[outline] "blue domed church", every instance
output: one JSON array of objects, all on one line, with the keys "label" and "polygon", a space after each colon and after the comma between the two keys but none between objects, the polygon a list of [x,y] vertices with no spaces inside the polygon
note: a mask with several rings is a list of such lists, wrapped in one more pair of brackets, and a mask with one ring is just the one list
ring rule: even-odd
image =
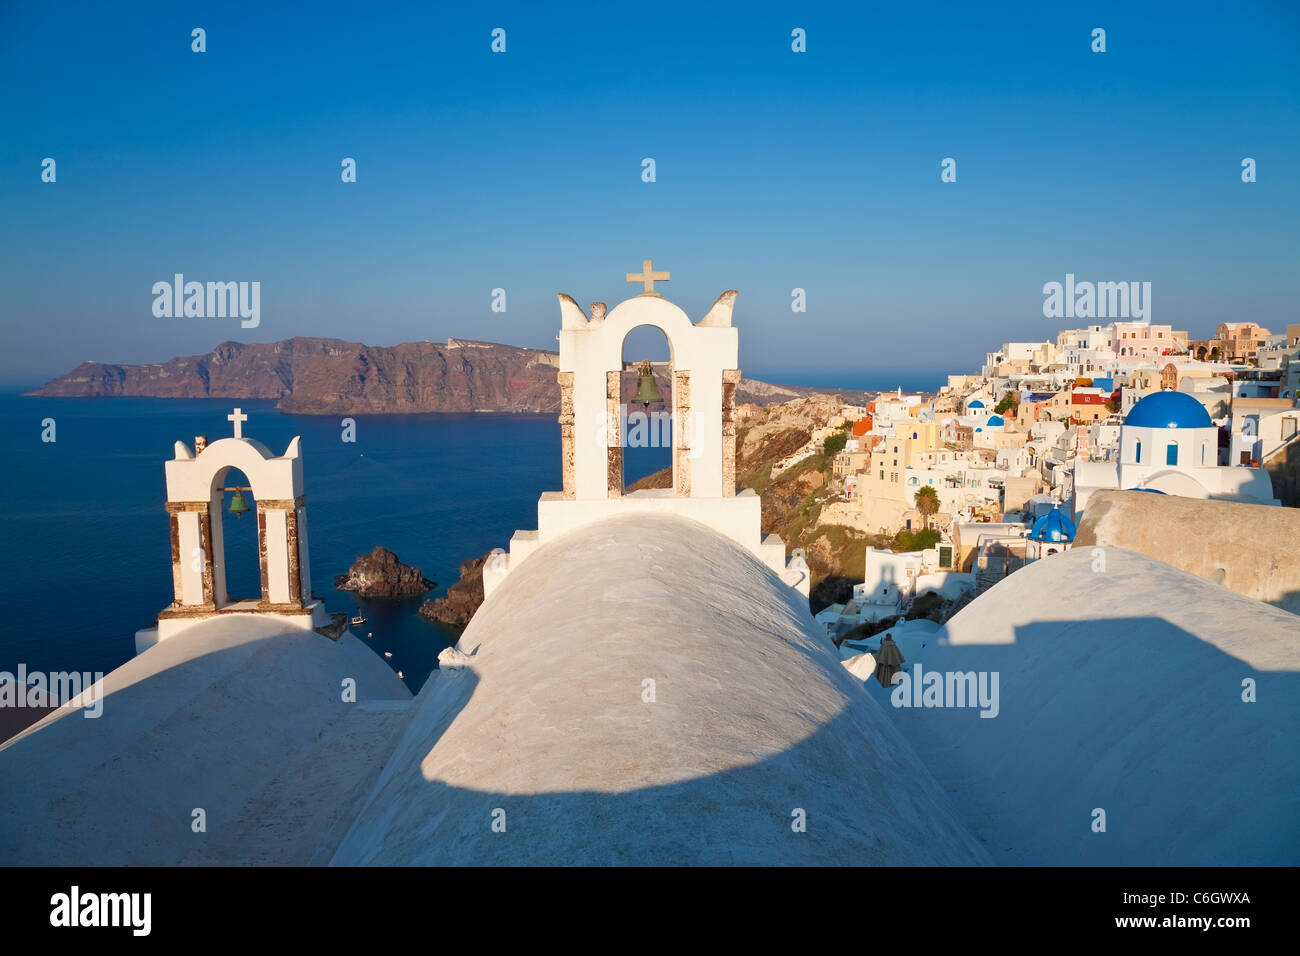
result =
[{"label": "blue domed church", "polygon": [[1054,554],[1069,550],[1075,538],[1077,530],[1074,521],[1061,511],[1059,506],[1054,506],[1049,513],[1037,519],[1027,537],[1029,541],[1028,555],[1032,559],[1038,559]]},{"label": "blue domed church", "polygon": [[1119,461],[1077,461],[1075,471],[1074,514],[1080,516],[1092,491],[1107,489],[1138,489],[1191,498],[1233,500],[1259,504],[1280,504],[1273,496],[1270,478],[1263,469],[1219,465],[1218,430],[1202,403],[1188,393],[1164,389],[1145,396],[1132,407],[1120,428]]}]

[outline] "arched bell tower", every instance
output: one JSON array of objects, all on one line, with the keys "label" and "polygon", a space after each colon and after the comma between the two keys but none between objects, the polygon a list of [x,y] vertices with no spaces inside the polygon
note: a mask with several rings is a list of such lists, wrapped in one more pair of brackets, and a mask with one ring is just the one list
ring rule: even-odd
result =
[{"label": "arched bell tower", "polygon": [[[328,624],[322,603],[312,597],[307,538],[306,511],[300,437],[294,437],[281,457],[259,442],[242,435],[242,425],[247,418],[237,407],[229,418],[234,424],[234,436],[209,443],[204,435],[196,437],[194,450],[177,440],[173,459],[165,463],[174,601],[159,613],[157,628],[137,633],[137,651],[176,634],[195,622],[220,614],[248,613],[276,615],[293,627],[308,629]],[[260,598],[232,602],[226,591],[225,554],[222,538],[221,512],[227,491],[251,491],[254,501],[259,557]],[[227,476],[234,468],[244,473],[250,484],[248,488],[227,489]]]},{"label": "arched bell tower", "polygon": [[[558,294],[561,317],[559,371],[563,489],[543,494],[538,505],[538,531],[519,531],[512,539],[509,553],[493,554],[484,569],[484,590],[488,595],[512,569],[548,540],[592,522],[617,515],[640,512],[678,515],[702,522],[747,548],[806,594],[809,586],[806,564],[787,569],[784,544],[778,535],[761,536],[761,501],[750,488],[736,493],[734,400],[741,375],[738,365],[738,334],[731,321],[737,291],[724,291],[698,323],[654,290],[654,282],[670,280],[668,272],[656,272],[647,259],[640,274],[627,274],[627,281],[644,283],[644,291],[607,311],[604,303],[594,303],[589,317],[571,296]],[[668,340],[671,358],[671,380],[673,487],[625,493],[623,482],[623,451],[627,440],[621,394],[624,342],[630,332],[645,325],[660,329]]]}]

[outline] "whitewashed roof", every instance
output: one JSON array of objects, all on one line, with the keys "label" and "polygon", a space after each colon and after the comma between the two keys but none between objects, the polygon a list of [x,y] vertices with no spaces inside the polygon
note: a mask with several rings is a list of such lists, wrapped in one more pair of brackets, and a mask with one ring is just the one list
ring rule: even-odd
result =
[{"label": "whitewashed roof", "polygon": [[[971,709],[897,709],[891,713],[953,798],[959,813],[985,840],[998,863],[1045,865],[1252,865],[1300,863],[1300,750],[1294,737],[1300,714],[1300,618],[1142,555],[1116,548],[1078,548],[1034,563],[1004,579],[957,614],[925,651],[924,669],[958,673],[998,672],[1000,707],[997,718],[981,718]],[[1106,832],[1091,829],[1096,808],[1106,811]],[[1255,703],[1242,700],[1247,679],[1254,682]]]},{"label": "whitewashed roof", "polygon": [[[287,631],[273,618],[254,615],[225,615],[205,621],[146,651],[103,678],[102,715],[91,719],[67,705],[0,747],[0,864],[55,865],[168,865],[180,863],[326,863],[391,746],[411,695],[390,668],[358,639],[347,633],[338,643],[311,631]],[[343,702],[342,680],[355,679],[359,704]],[[207,832],[194,832],[195,809],[203,810]]]},{"label": "whitewashed roof", "polygon": [[[828,640],[819,637],[805,600],[746,551],[700,524],[668,516],[637,515],[601,521],[543,547],[496,590],[475,616],[459,645],[473,663],[437,673],[417,698],[413,718],[365,807],[333,859],[336,864],[979,863],[987,858],[886,714],[843,667]],[[792,828],[803,813],[806,832]]]}]

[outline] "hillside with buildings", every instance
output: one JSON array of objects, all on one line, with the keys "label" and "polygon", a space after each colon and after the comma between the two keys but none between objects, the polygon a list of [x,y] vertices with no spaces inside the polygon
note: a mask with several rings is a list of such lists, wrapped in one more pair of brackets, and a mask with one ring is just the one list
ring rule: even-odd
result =
[{"label": "hillside with buildings", "polygon": [[[824,504],[803,505],[814,518],[813,528],[787,527],[801,544],[821,530],[832,539],[848,524],[892,545],[866,550],[851,594],[838,585],[819,618],[834,637],[870,636],[911,611],[927,589],[936,591],[924,609],[937,621],[1016,571],[1085,541],[1137,550],[1269,603],[1293,610],[1300,590],[1300,557],[1294,551],[1293,511],[1270,516],[1280,506],[1300,506],[1300,324],[1279,335],[1252,323],[1222,323],[1212,339],[1194,340],[1169,326],[1120,322],[1059,331],[1054,341],[1006,343],[988,354],[978,374],[954,374],[936,397],[885,393],[867,403],[835,460]],[[841,563],[858,562],[858,554],[847,552]]]}]

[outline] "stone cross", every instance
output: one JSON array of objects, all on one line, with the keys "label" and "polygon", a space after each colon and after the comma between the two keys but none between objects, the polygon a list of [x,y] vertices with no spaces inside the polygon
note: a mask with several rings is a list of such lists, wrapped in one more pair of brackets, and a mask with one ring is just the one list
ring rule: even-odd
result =
[{"label": "stone cross", "polygon": [[248,420],[248,416],[242,413],[241,408],[236,407],[230,415],[226,416],[233,424],[235,438],[242,438],[242,423]]},{"label": "stone cross", "polygon": [[656,273],[652,268],[652,260],[643,260],[643,272],[639,274],[626,273],[626,281],[630,283],[635,282],[644,282],[644,294],[654,295],[654,284],[655,280],[670,281],[670,273],[666,271]]}]

